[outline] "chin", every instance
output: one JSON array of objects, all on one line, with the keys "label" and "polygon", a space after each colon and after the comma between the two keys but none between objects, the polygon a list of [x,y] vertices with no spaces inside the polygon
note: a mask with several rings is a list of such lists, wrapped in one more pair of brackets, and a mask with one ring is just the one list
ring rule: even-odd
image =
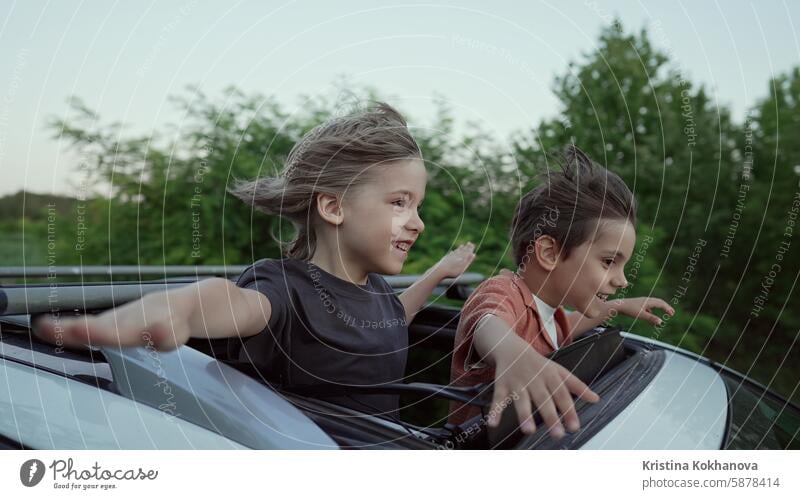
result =
[{"label": "chin", "polygon": [[379,269],[375,272],[386,275],[396,275],[401,273],[405,264],[398,262],[384,262],[377,266],[375,266]]},{"label": "chin", "polygon": [[583,315],[589,318],[595,318],[600,316],[602,312],[601,306],[599,306],[592,300],[585,308],[583,312],[582,310]]}]

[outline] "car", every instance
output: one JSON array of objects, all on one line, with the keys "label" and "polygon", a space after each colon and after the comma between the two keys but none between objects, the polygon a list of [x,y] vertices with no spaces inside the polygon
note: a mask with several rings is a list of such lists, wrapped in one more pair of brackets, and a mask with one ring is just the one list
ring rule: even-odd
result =
[{"label": "car", "polygon": [[[149,348],[70,348],[42,342],[31,333],[31,319],[42,313],[77,315],[100,312],[155,291],[184,286],[197,278],[115,283],[12,285],[0,288],[0,356],[2,360],[0,398],[0,448],[21,449],[800,449],[800,410],[798,406],[747,377],[713,361],[668,344],[610,327],[596,328],[552,356],[588,384],[602,399],[597,404],[575,403],[583,428],[556,442],[539,423],[536,433],[524,436],[517,428],[514,411],[507,409],[497,429],[488,429],[481,415],[460,425],[447,424],[448,405],[452,400],[488,408],[492,386],[456,387],[448,385],[450,364],[460,307],[482,276],[472,275],[445,282],[439,293],[442,299],[428,305],[410,324],[408,376],[405,382],[377,387],[321,386],[289,391],[262,378],[257,371],[227,356],[227,340],[191,339],[188,344],[168,353]],[[398,416],[374,416],[319,399],[333,390],[343,392],[368,391],[401,395],[403,408]],[[398,292],[415,280],[416,276],[387,277]]]}]

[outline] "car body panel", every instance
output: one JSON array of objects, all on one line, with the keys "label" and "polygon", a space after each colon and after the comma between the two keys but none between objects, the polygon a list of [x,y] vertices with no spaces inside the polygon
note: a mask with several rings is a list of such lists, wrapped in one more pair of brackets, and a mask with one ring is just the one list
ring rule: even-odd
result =
[{"label": "car body panel", "polygon": [[678,449],[720,449],[724,440],[728,406],[727,392],[722,379],[715,369],[679,353],[665,350],[666,356],[664,364],[653,380],[625,409],[580,448],[585,449],[629,449],[633,450]]},{"label": "car body panel", "polygon": [[99,389],[94,386],[8,360],[0,360],[0,372],[4,382],[0,386],[0,435],[34,449],[245,449],[240,444],[208,430],[153,408],[134,402],[114,393]]}]

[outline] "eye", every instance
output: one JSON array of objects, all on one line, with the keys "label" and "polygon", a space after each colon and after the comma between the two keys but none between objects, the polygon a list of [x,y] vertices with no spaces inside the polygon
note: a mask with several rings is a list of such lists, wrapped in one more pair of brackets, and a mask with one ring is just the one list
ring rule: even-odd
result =
[{"label": "eye", "polygon": [[399,207],[405,207],[406,205],[406,200],[404,199],[399,199],[392,201],[392,204]]},{"label": "eye", "polygon": [[614,263],[614,259],[612,258],[604,258],[603,261],[603,263],[606,268],[610,267]]}]

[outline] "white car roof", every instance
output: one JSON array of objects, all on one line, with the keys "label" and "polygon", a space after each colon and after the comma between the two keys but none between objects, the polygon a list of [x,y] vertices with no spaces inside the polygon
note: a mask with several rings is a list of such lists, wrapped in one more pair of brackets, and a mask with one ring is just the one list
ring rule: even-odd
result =
[{"label": "white car roof", "polygon": [[29,448],[42,449],[245,449],[242,445],[206,429],[148,406],[84,383],[14,362],[0,360],[0,373],[5,381],[0,388],[0,411],[4,416],[0,421],[0,434]]},{"label": "white car roof", "polygon": [[666,356],[663,366],[645,389],[623,410],[610,422],[580,448],[585,449],[628,449],[632,450],[679,449],[720,449],[724,440],[728,409],[727,393],[723,380],[714,369],[696,360],[672,351],[664,351]]}]

